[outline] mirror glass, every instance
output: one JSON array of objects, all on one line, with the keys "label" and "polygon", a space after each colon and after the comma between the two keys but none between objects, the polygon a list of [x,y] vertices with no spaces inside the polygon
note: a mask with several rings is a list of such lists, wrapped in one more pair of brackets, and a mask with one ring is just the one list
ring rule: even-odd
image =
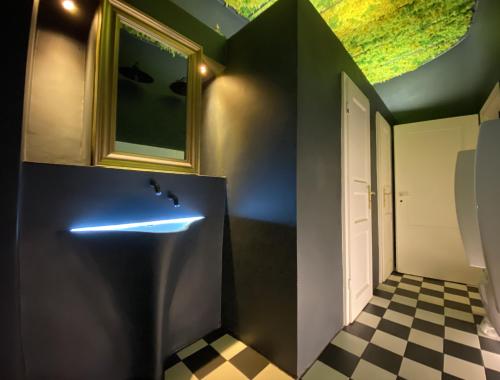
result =
[{"label": "mirror glass", "polygon": [[165,158],[176,160],[185,160],[187,148],[187,98],[189,63],[189,58],[172,47],[126,25],[121,24],[119,37],[117,91],[116,125],[115,148],[117,152]]}]

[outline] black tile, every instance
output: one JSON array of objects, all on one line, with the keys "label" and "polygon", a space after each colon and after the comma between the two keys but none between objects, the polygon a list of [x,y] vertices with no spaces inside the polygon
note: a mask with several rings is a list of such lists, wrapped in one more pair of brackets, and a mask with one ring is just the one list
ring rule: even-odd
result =
[{"label": "black tile", "polygon": [[453,318],[446,316],[445,319],[445,326],[451,327],[457,329],[474,334],[477,334],[477,329],[475,324],[467,322]]},{"label": "black tile", "polygon": [[206,335],[203,339],[209,344],[217,340],[223,336],[227,334],[227,330],[222,328],[220,328]]},{"label": "black tile", "polygon": [[443,370],[444,355],[441,353],[427,348],[413,343],[412,342],[408,342],[404,356],[419,363],[423,364],[441,371]]},{"label": "black tile", "polygon": [[377,328],[377,329],[393,335],[405,340],[407,340],[409,336],[410,332],[410,328],[391,321],[386,319],[382,319],[379,324]]},{"label": "black tile", "polygon": [[447,307],[454,309],[459,310],[473,314],[472,313],[472,309],[470,305],[465,304],[448,300],[445,300],[444,302],[444,306]]},{"label": "black tile", "polygon": [[467,286],[469,292],[472,292],[479,293],[479,291],[478,287],[471,286]]},{"label": "black tile", "polygon": [[420,287],[422,283],[423,282],[412,279],[402,277],[401,282],[413,285],[418,286]]},{"label": "black tile", "polygon": [[416,309],[412,307],[402,304],[395,302],[391,302],[388,308],[395,311],[414,317],[416,312]]},{"label": "black tile", "polygon": [[463,379],[454,376],[450,374],[444,373],[443,371],[442,376],[442,380],[461,380]]},{"label": "black tile", "polygon": [[225,359],[211,346],[206,346],[183,360],[183,362],[199,379],[204,377],[224,363],[225,363]]},{"label": "black tile", "polygon": [[367,341],[371,340],[375,332],[375,329],[371,327],[358,322],[354,322],[350,325],[345,327],[344,330],[349,333],[356,336],[361,338]]},{"label": "black tile", "polygon": [[402,357],[394,353],[383,348],[370,343],[365,350],[362,356],[363,359],[373,364],[397,375],[399,372],[402,360]]},{"label": "black tile", "polygon": [[364,309],[366,312],[382,317],[386,311],[387,310],[382,307],[372,304],[369,303]]},{"label": "black tile", "polygon": [[437,285],[444,286],[444,282],[443,280],[439,280],[425,277],[423,282],[429,283]]},{"label": "black tile", "polygon": [[164,370],[166,370],[172,367],[182,360],[175,354],[174,354],[172,355],[171,355],[164,360],[163,365]]},{"label": "black tile", "polygon": [[445,287],[445,292],[448,293],[461,296],[466,297],[468,298],[469,296],[467,291],[460,290],[458,289]]},{"label": "black tile", "polygon": [[396,281],[388,279],[389,280],[384,281],[384,284],[392,286],[397,287],[399,283],[400,282]]},{"label": "black tile", "polygon": [[342,373],[347,377],[351,377],[360,359],[359,357],[348,352],[336,346],[329,344],[321,354],[318,359],[325,364],[333,368]]},{"label": "black tile", "polygon": [[465,345],[452,341],[446,340],[445,338],[444,345],[444,353],[467,361],[475,363],[482,366],[483,362],[481,352],[481,350]]},{"label": "black tile", "polygon": [[393,294],[379,289],[375,289],[373,293],[374,295],[388,300],[392,299]]},{"label": "black tile", "polygon": [[479,336],[480,344],[481,349],[495,353],[500,354],[500,342],[495,340],[491,339],[481,336]]},{"label": "black tile", "polygon": [[481,323],[484,317],[484,316],[474,314],[473,316],[474,320],[474,323],[477,325]]},{"label": "black tile", "polygon": [[485,368],[486,376],[487,380],[500,380],[500,372],[495,371],[487,368]]},{"label": "black tile", "polygon": [[420,293],[417,293],[400,288],[397,288],[395,292],[397,294],[411,298],[416,299],[418,298],[418,294]]},{"label": "black tile", "polygon": [[481,300],[476,299],[472,298],[470,298],[470,301],[471,305],[481,307],[483,307],[483,302],[482,304]]},{"label": "black tile", "polygon": [[269,361],[250,347],[247,347],[231,359],[230,362],[244,374],[251,379],[255,377],[259,373],[269,364]]},{"label": "black tile", "polygon": [[444,314],[444,307],[430,303],[423,301],[418,301],[417,304],[417,308],[429,311],[434,313],[441,314],[441,315]]},{"label": "black tile", "polygon": [[444,298],[444,292],[442,292],[430,289],[425,288],[421,288],[421,293],[424,294],[425,294],[440,298]]},{"label": "black tile", "polygon": [[435,335],[439,337],[444,338],[445,331],[445,327],[434,323],[416,318],[413,321],[412,327],[421,331]]}]

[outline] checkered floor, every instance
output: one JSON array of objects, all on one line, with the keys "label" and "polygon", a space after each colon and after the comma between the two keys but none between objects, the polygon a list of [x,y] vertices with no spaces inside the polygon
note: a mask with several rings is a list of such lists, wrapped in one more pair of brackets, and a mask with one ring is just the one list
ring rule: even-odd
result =
[{"label": "checkered floor", "polygon": [[283,372],[254,350],[222,331],[216,331],[180,351],[167,360],[164,380],[246,380],[250,379],[261,380],[291,380],[292,378]]},{"label": "checkered floor", "polygon": [[395,273],[375,290],[373,298],[354,323],[340,331],[302,379],[307,380],[342,379],[417,379],[422,380],[445,379],[460,379],[483,380],[500,379],[500,342],[485,337],[478,333],[477,325],[481,322],[484,312],[477,288],[460,284]]}]

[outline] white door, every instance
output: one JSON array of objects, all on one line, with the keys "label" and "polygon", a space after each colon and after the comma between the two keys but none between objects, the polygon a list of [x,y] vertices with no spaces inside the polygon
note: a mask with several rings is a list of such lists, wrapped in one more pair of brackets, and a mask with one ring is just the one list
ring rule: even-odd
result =
[{"label": "white door", "polygon": [[398,271],[416,275],[451,281],[474,284],[479,284],[481,273],[479,269],[470,267],[466,258],[460,235],[455,206],[454,181],[455,169],[458,151],[476,148],[478,129],[478,115],[473,115],[394,126],[396,217],[396,263]]},{"label": "white door", "polygon": [[394,269],[394,251],[393,228],[393,203],[392,180],[392,135],[390,126],[380,113],[377,112],[376,116],[377,156],[377,176],[378,226],[379,248],[379,282],[385,281]]},{"label": "white door", "polygon": [[345,323],[351,323],[359,314],[370,300],[373,294],[372,275],[371,205],[370,135],[370,112],[368,99],[348,77],[343,73],[342,79],[343,87],[342,138],[343,198],[343,232],[345,308]]}]

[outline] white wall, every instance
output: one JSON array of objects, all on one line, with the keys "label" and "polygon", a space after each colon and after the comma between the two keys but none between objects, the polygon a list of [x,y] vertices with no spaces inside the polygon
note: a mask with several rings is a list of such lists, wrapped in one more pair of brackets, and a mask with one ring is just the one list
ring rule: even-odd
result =
[{"label": "white wall", "polygon": [[399,125],[394,127],[396,220],[396,263],[398,271],[440,279],[475,284],[479,283],[481,271],[468,265],[460,235],[455,207],[454,182],[455,167],[457,154],[459,150],[475,149],[478,135],[478,115],[466,116]]}]

